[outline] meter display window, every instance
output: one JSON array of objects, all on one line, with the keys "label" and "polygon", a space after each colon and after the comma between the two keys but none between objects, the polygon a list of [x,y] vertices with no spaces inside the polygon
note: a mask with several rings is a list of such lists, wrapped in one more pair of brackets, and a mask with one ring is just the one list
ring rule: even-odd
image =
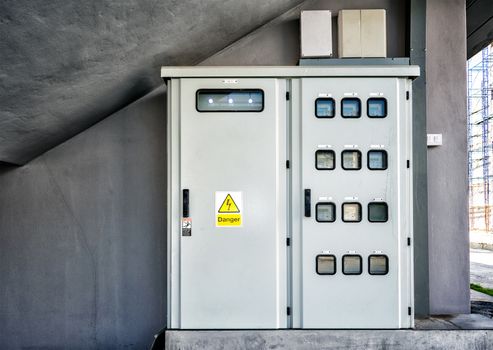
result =
[{"label": "meter display window", "polygon": [[342,168],[346,170],[360,170],[361,168],[361,160],[362,156],[360,151],[358,150],[344,150],[342,153]]},{"label": "meter display window", "polygon": [[386,170],[388,166],[388,156],[386,151],[384,150],[370,150],[367,155],[367,159],[368,167],[371,170]]},{"label": "meter display window", "polygon": [[389,271],[389,264],[388,257],[385,255],[370,255],[368,259],[368,271],[370,275],[386,275]]},{"label": "meter display window", "polygon": [[387,203],[383,202],[372,202],[368,204],[368,218],[369,222],[375,222],[373,223],[383,222],[387,222],[388,220],[388,207]]},{"label": "meter display window", "polygon": [[317,274],[322,275],[334,275],[336,272],[336,257],[333,255],[318,255],[316,258],[316,270]]},{"label": "meter display window", "polygon": [[259,89],[199,89],[196,94],[196,109],[200,112],[261,112],[264,108],[264,92]]},{"label": "meter display window", "polygon": [[362,207],[360,203],[354,202],[347,202],[342,204],[342,220],[345,222],[360,222],[362,219]]},{"label": "meter display window", "polygon": [[328,203],[317,203],[316,206],[316,221],[319,222],[334,222],[336,219],[336,207],[334,203],[326,202]]},{"label": "meter display window", "polygon": [[368,117],[373,118],[385,118],[387,115],[387,100],[384,98],[369,98],[367,101],[367,113]]},{"label": "meter display window", "polygon": [[315,163],[316,169],[321,170],[331,170],[335,169],[335,152],[332,150],[317,150],[315,156]]},{"label": "meter display window", "polygon": [[315,114],[317,118],[333,118],[335,115],[335,103],[334,99],[330,98],[317,98],[315,102]]},{"label": "meter display window", "polygon": [[361,102],[359,98],[343,98],[341,101],[341,113],[342,117],[347,118],[360,118],[361,116]]},{"label": "meter display window", "polygon": [[342,259],[342,270],[343,274],[348,275],[360,275],[362,272],[362,257],[359,255],[344,255]]}]

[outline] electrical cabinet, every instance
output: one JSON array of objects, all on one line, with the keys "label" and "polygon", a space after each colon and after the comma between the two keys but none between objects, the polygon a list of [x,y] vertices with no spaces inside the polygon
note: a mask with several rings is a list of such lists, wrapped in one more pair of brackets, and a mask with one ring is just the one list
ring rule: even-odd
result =
[{"label": "electrical cabinet", "polygon": [[386,13],[385,9],[365,9],[363,10],[340,10],[338,14],[338,47],[339,57],[344,58],[364,57],[371,58],[387,57]]},{"label": "electrical cabinet", "polygon": [[308,57],[332,57],[332,22],[331,11],[325,10],[312,11],[301,11],[300,18],[300,32],[301,38],[300,42],[301,46],[301,57],[305,58]]},{"label": "electrical cabinet", "polygon": [[379,66],[323,67],[162,67],[162,77],[166,80],[168,91],[168,327],[179,329],[369,328],[409,328],[413,326],[412,215],[411,118],[411,80],[420,74],[416,66]]}]

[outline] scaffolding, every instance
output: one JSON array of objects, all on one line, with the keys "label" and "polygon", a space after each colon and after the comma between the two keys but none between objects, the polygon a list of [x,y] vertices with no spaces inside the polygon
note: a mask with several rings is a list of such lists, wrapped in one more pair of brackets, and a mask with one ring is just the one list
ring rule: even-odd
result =
[{"label": "scaffolding", "polygon": [[490,184],[493,174],[491,167],[490,160],[493,156],[493,142],[490,132],[493,116],[490,112],[490,101],[493,96],[490,82],[493,71],[493,58],[492,47],[488,46],[468,61],[467,73],[468,81],[468,118],[467,122],[468,138],[468,164],[469,186],[469,209],[470,231],[477,231],[492,232],[492,214]]}]

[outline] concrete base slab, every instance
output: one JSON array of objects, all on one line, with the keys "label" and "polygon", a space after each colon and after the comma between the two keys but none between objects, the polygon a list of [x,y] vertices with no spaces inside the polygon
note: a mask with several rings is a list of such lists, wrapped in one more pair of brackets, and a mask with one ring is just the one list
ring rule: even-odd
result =
[{"label": "concrete base slab", "polygon": [[183,331],[169,330],[164,332],[164,349],[174,350],[183,349],[191,350],[220,349],[236,350],[247,349],[285,350],[290,349],[302,350],[337,349],[384,350],[394,349],[398,350],[411,349],[417,350],[424,349],[439,349],[456,350],[469,349],[484,350],[493,349],[493,331],[487,330],[472,330],[468,331],[460,330],[429,330],[425,331],[421,330],[268,330],[262,331],[258,330],[242,331]]},{"label": "concrete base slab", "polygon": [[291,349],[302,350],[327,349],[390,350],[412,349],[416,350],[425,349],[446,350],[464,349],[487,350],[493,349],[493,319],[477,314],[463,314],[459,315],[445,315],[416,319],[416,328],[411,330],[301,330],[297,329],[291,330],[162,330],[156,337],[152,350],[176,350],[180,349],[195,350],[222,349],[232,350],[249,349],[284,350]]}]

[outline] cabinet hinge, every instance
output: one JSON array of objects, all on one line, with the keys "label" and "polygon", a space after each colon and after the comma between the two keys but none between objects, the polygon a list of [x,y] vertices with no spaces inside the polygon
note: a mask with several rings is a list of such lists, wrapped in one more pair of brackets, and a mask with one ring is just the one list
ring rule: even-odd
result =
[{"label": "cabinet hinge", "polygon": [[289,246],[291,245],[291,241],[289,237],[287,238],[286,239],[286,245]]},{"label": "cabinet hinge", "polygon": [[410,96],[410,95],[409,91],[406,91],[406,100],[409,100]]},{"label": "cabinet hinge", "polygon": [[290,93],[288,90],[286,93],[286,100],[290,100]]},{"label": "cabinet hinge", "polygon": [[408,307],[408,315],[410,316],[411,315],[411,311],[412,311],[411,307]]},{"label": "cabinet hinge", "polygon": [[410,160],[407,160],[406,163],[407,168],[410,168]]},{"label": "cabinet hinge", "polygon": [[289,307],[287,307],[287,315],[290,316],[291,314],[291,308]]},{"label": "cabinet hinge", "polygon": [[409,236],[407,239],[407,245],[410,246],[411,246],[411,239]]},{"label": "cabinet hinge", "polygon": [[290,167],[290,161],[288,160],[286,160],[286,168],[289,169]]}]

